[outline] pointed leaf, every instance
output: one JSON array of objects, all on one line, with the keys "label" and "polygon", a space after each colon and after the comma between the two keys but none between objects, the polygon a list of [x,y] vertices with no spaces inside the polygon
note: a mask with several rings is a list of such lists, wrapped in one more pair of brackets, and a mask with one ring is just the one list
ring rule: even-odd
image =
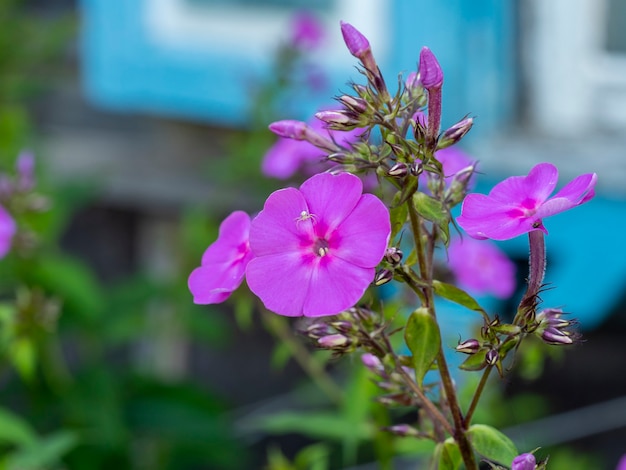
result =
[{"label": "pointed leaf", "polygon": [[390,239],[394,240],[404,226],[407,220],[408,212],[408,208],[406,204],[400,203],[401,194],[399,191],[394,197],[391,207],[390,211],[391,229],[391,235]]},{"label": "pointed leaf", "polygon": [[440,201],[422,192],[418,192],[413,195],[413,203],[415,208],[419,215],[426,219],[439,225],[443,224],[447,225],[449,221],[448,212]]},{"label": "pointed leaf", "polygon": [[417,308],[411,315],[408,320],[405,330],[405,340],[408,347],[412,353],[412,361],[416,377],[416,382],[421,386],[424,376],[434,361],[439,351],[441,343],[441,338],[438,325],[436,321],[426,308]]},{"label": "pointed leaf", "polygon": [[485,316],[487,315],[485,311],[472,296],[463,290],[453,285],[435,280],[433,282],[433,286],[435,293],[444,298],[470,309],[478,312]]},{"label": "pointed leaf", "polygon": [[485,360],[487,349],[483,349],[474,354],[470,355],[459,367],[460,369],[468,371],[478,371],[484,369],[487,365]]},{"label": "pointed leaf", "polygon": [[462,463],[462,456],[458,445],[453,438],[448,438],[443,444],[439,458],[439,470],[458,470]]},{"label": "pointed leaf", "polygon": [[467,430],[467,435],[475,451],[487,459],[503,465],[509,465],[518,454],[518,452],[513,442],[504,434],[490,426],[479,424],[474,424]]}]

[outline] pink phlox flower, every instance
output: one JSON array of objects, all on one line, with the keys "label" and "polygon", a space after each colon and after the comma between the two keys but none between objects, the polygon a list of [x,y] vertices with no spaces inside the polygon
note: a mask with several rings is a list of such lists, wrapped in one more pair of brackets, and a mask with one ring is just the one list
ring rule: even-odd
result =
[{"label": "pink phlox flower", "polygon": [[626,470],[626,454],[624,454],[619,461],[617,466],[616,469],[617,470]]},{"label": "pink phlox flower", "polygon": [[292,19],[291,30],[292,34],[291,41],[294,47],[304,50],[310,50],[314,49],[320,45],[324,36],[324,28],[315,15],[308,11],[302,10],[296,12]]},{"label": "pink phlox flower", "polygon": [[245,212],[235,211],[226,218],[220,225],[218,239],[206,249],[202,258],[201,265],[192,272],[188,280],[188,285],[196,304],[211,304],[223,302],[239,287],[244,278],[246,267],[253,256],[249,246],[249,233],[251,221],[249,216]]},{"label": "pink phlox flower", "polygon": [[17,226],[14,219],[4,207],[0,206],[0,258],[4,257],[9,251],[11,247],[13,238],[17,230]]},{"label": "pink phlox flower", "polygon": [[595,173],[585,174],[577,177],[567,184],[551,198],[548,198],[556,186],[558,178],[558,169],[550,163],[540,163],[531,169],[527,176],[516,176],[508,178],[496,185],[488,195],[471,193],[464,199],[461,215],[456,219],[459,225],[471,236],[478,239],[507,240],[534,230],[540,230],[546,234],[548,233],[542,222],[545,217],[557,214],[582,204],[593,198],[597,177]]},{"label": "pink phlox flower", "polygon": [[[313,166],[318,171],[323,171],[320,165],[315,165],[322,162],[325,152],[305,140],[297,140],[280,137],[266,153],[263,159],[261,168],[263,173],[268,176],[280,179],[287,179],[306,166]],[[306,123],[323,137],[328,137],[335,141],[338,145],[346,147],[357,140],[363,132],[363,129],[356,129],[349,131],[339,131],[326,129],[325,124],[316,118]]]},{"label": "pink phlox flower", "polygon": [[390,234],[390,219],[388,209],[376,196],[362,193],[362,184],[358,177],[348,173],[333,174],[323,173],[311,177],[298,188],[289,188],[278,190],[269,196],[262,210],[252,223],[250,231],[250,245],[255,257],[248,265],[246,275],[248,286],[263,302],[268,309],[280,315],[293,316],[319,316],[336,314],[356,304],[375,277],[375,268],[384,255]]},{"label": "pink phlox flower", "polygon": [[486,240],[477,240],[470,238],[455,237],[451,240],[448,250],[448,265],[456,279],[458,286],[472,294],[489,294],[495,297],[505,299],[510,297],[516,289],[516,265],[493,243]]}]

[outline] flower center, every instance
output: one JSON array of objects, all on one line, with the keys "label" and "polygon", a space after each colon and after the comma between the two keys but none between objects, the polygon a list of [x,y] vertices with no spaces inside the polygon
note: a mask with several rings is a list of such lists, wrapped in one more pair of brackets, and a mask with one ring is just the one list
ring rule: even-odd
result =
[{"label": "flower center", "polygon": [[329,254],[329,246],[328,241],[322,238],[318,238],[314,243],[312,247],[312,250],[315,255],[319,257],[323,257]]}]

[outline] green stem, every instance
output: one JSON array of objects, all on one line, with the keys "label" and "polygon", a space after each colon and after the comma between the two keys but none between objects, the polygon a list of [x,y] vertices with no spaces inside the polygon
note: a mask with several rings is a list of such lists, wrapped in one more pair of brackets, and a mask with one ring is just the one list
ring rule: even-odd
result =
[{"label": "green stem", "polygon": [[471,403],[467,412],[465,416],[465,424],[467,427],[471,424],[471,420],[473,415],[481,396],[493,366],[487,366],[482,376],[475,392]]},{"label": "green stem", "polygon": [[263,322],[268,328],[289,350],[295,360],[310,377],[319,388],[327,395],[330,400],[339,405],[343,403],[343,393],[341,389],[334,381],[319,362],[313,359],[309,351],[294,336],[287,326],[283,318],[264,310],[263,309],[262,314]]},{"label": "green stem", "polygon": [[[478,470],[474,453],[465,433],[466,429],[464,420],[456,394],[454,386],[441,344],[436,359],[442,384],[454,424],[454,430],[452,434],[457,443],[467,470]],[[431,251],[434,251],[434,238],[428,246],[429,254],[425,253],[424,245],[422,241],[419,217],[411,200],[407,201],[409,215],[417,252],[421,277],[430,286],[422,288],[425,298],[424,306],[428,309],[431,315],[436,318],[434,303],[434,292],[432,287],[433,271],[432,257]]]}]

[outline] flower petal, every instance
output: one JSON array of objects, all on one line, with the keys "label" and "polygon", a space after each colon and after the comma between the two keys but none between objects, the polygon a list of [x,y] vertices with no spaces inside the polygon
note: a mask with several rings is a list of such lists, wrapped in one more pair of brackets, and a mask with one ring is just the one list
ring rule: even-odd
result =
[{"label": "flower petal", "polygon": [[357,266],[369,268],[375,267],[382,259],[386,250],[391,230],[389,212],[385,205],[376,197],[366,193],[361,198],[354,209],[349,215],[336,229],[330,241],[331,245],[337,238],[338,245],[333,251],[333,255]]},{"label": "flower petal", "polygon": [[322,260],[313,272],[303,308],[303,315],[313,317],[336,314],[355,305],[360,299],[374,278],[375,269],[356,266],[339,258],[333,257],[327,260]]},{"label": "flower petal", "polygon": [[274,192],[268,198],[263,209],[251,223],[250,234],[250,247],[255,256],[261,256],[289,251],[296,252],[304,239],[309,239],[312,235],[312,225],[318,222],[317,216],[307,219],[300,214],[309,214],[309,209],[301,192],[294,188],[286,188]]},{"label": "flower petal", "polygon": [[328,173],[321,173],[313,176],[303,183],[300,189],[306,200],[311,214],[316,215],[316,232],[320,237],[325,238],[339,225],[343,222],[356,206],[362,194],[362,181],[357,177],[348,173],[343,173],[335,175]]},{"label": "flower petal", "polygon": [[524,217],[522,211],[513,206],[494,200],[488,196],[476,193],[467,195],[463,202],[461,215],[455,220],[472,238],[483,239],[489,238],[497,240],[506,240],[538,228],[533,226],[535,219]]},{"label": "flower petal", "polygon": [[549,163],[540,163],[531,169],[527,176],[516,176],[508,178],[498,184],[490,191],[489,196],[497,201],[508,204],[518,204],[523,205],[526,209],[531,204],[536,207],[545,201],[550,195],[556,186],[558,179],[558,171],[556,167]]},{"label": "flower petal", "polygon": [[244,250],[247,245],[251,221],[249,215],[242,211],[235,211],[223,220],[220,225],[218,239],[206,249],[203,255],[201,265],[221,263],[231,261],[236,254]]},{"label": "flower petal", "polygon": [[303,262],[301,255],[295,252],[284,252],[253,259],[248,265],[246,271],[246,278],[250,290],[261,299],[267,309],[278,314],[286,316],[298,316],[303,315],[303,307],[309,292],[309,285],[313,272],[309,265]]},{"label": "flower petal", "polygon": [[246,265],[240,261],[236,263],[224,263],[220,265],[207,265],[196,268],[191,274],[188,279],[188,286],[193,296],[194,303],[199,304],[209,304],[220,303],[224,301],[230,296],[233,291],[237,289],[243,280]]},{"label": "flower petal", "polygon": [[556,214],[572,208],[582,204],[593,198],[595,194],[594,188],[597,181],[597,175],[594,173],[590,174],[585,174],[577,177],[562,188],[555,196],[544,203],[535,215],[541,218]]}]

